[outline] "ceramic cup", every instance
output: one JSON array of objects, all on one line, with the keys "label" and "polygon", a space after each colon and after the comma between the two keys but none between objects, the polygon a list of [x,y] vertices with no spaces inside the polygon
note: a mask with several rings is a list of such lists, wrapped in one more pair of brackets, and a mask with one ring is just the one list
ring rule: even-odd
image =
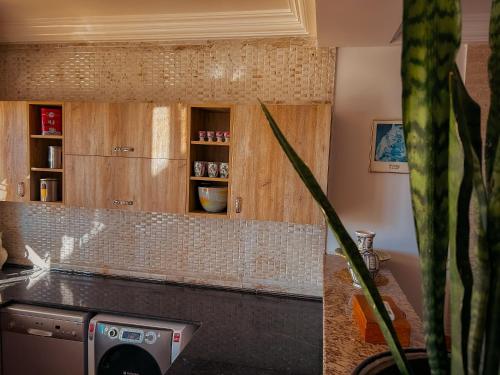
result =
[{"label": "ceramic cup", "polygon": [[228,178],[229,176],[229,163],[225,162],[221,162],[219,166],[219,174],[221,178]]},{"label": "ceramic cup", "polygon": [[205,140],[207,136],[207,132],[203,130],[201,130],[198,132],[199,136],[199,140],[201,141],[205,141]]},{"label": "ceramic cup", "polygon": [[207,166],[208,172],[208,176],[213,178],[218,177],[219,173],[219,167],[217,162],[208,162]]},{"label": "ceramic cup", "polygon": [[207,163],[204,161],[195,161],[194,164],[194,173],[196,177],[202,177],[206,175]]},{"label": "ceramic cup", "polygon": [[225,142],[229,142],[230,140],[230,132],[228,131],[224,131],[223,136],[224,136],[224,140]]},{"label": "ceramic cup", "polygon": [[217,142],[222,142],[224,137],[224,132],[222,131],[216,131],[216,136]]},{"label": "ceramic cup", "polygon": [[215,132],[213,131],[207,131],[207,135],[208,141],[212,142],[213,140],[214,142]]},{"label": "ceramic cup", "polygon": [[357,245],[358,249],[360,252],[369,251],[373,251],[373,241],[376,234],[374,232],[363,230],[358,230],[356,231],[357,241]]}]

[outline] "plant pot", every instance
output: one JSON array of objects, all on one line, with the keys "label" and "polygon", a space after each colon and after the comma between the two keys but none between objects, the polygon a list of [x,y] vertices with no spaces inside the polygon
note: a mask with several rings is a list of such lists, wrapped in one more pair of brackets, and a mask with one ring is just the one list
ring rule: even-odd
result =
[{"label": "plant pot", "polygon": [[[391,353],[387,351],[367,358],[356,367],[352,374],[355,375],[399,375],[400,373],[392,357]],[[425,375],[430,374],[430,369],[428,363],[428,358],[425,349],[413,348],[404,350],[414,374]]]}]

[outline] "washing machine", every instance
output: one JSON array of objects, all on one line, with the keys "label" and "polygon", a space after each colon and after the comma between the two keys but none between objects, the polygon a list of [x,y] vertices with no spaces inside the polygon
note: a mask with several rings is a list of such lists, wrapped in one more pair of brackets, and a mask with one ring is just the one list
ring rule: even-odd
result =
[{"label": "washing machine", "polygon": [[125,374],[142,375],[164,375],[173,362],[179,355],[191,339],[197,327],[196,325],[147,319],[110,315],[106,314],[98,314],[90,320],[88,331],[88,375],[121,375]]}]

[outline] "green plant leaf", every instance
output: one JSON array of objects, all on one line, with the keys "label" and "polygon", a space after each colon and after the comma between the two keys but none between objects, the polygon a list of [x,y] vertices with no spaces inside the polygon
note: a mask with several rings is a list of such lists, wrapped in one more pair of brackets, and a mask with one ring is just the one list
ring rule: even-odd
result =
[{"label": "green plant leaf", "polygon": [[470,317],[470,329],[468,341],[468,374],[478,374],[480,370],[485,335],[486,311],[488,303],[489,281],[490,275],[489,252],[486,234],[488,201],[482,173],[480,131],[480,108],[469,96],[458,73],[458,69],[454,70],[451,81],[451,94],[453,98],[453,109],[456,115],[459,135],[462,142],[466,164],[470,169],[474,191],[478,204],[479,219],[477,233],[477,241],[473,242],[477,256],[477,271],[474,278],[471,300]]},{"label": "green plant leaf", "polygon": [[334,209],[311,171],[298,155],[283,134],[266,106],[259,100],[263,111],[276,138],[295,169],[302,180],[315,200],[319,205],[326,219],[328,225],[335,235],[345,254],[352,266],[368,301],[379,324],[380,328],[397,364],[401,374],[410,374],[411,372],[402,348],[400,344],[390,318],[386,310],[382,299],[375,284],[370,275],[356,245],[348,233]]},{"label": "green plant leaf", "polygon": [[461,25],[459,0],[404,0],[403,19],[403,43],[402,66],[403,94],[403,118],[410,173],[412,200],[422,273],[424,308],[424,325],[430,367],[433,374],[447,374],[449,370],[449,361],[446,347],[444,329],[444,302],[446,279],[446,269],[448,250],[448,150],[450,105],[449,88],[449,73],[453,68],[460,41]]},{"label": "green plant leaf", "polygon": [[[450,185],[450,206],[449,210],[450,224],[450,276],[452,339],[452,374],[477,373],[479,366],[482,350],[482,341],[484,337],[484,310],[488,295],[483,292],[484,283],[488,283],[488,275],[473,284],[469,252],[469,217],[472,192],[476,195],[480,213],[478,237],[473,246],[477,247],[478,255],[488,251],[485,234],[487,200],[482,174],[481,155],[482,146],[481,139],[480,107],[468,94],[462,81],[456,65],[450,76],[450,92],[452,106],[450,120],[451,129],[450,134],[450,163],[449,167]],[[457,172],[456,159],[462,162],[463,178],[459,183],[459,187],[452,185],[457,183],[456,179],[451,179]]]},{"label": "green plant leaf", "polygon": [[499,374],[500,350],[500,149],[499,145],[500,123],[500,0],[493,0],[491,9],[490,32],[490,42],[491,54],[489,62],[489,75],[491,95],[490,100],[490,110],[488,118],[485,155],[486,160],[489,198],[488,207],[488,242],[490,246],[491,263],[490,294],[487,316],[487,327],[483,374]]}]

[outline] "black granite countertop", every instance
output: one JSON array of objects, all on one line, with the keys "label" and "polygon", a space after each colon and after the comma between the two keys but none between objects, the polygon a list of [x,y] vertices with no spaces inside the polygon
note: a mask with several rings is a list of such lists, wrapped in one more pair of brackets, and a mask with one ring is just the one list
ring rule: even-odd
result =
[{"label": "black granite countertop", "polygon": [[0,288],[1,303],[18,302],[99,312],[193,322],[201,325],[189,345],[177,359],[166,374],[173,375],[202,374],[207,375],[231,375],[322,374],[322,302],[318,300],[275,296],[195,287],[56,271],[48,271],[38,277]]}]

